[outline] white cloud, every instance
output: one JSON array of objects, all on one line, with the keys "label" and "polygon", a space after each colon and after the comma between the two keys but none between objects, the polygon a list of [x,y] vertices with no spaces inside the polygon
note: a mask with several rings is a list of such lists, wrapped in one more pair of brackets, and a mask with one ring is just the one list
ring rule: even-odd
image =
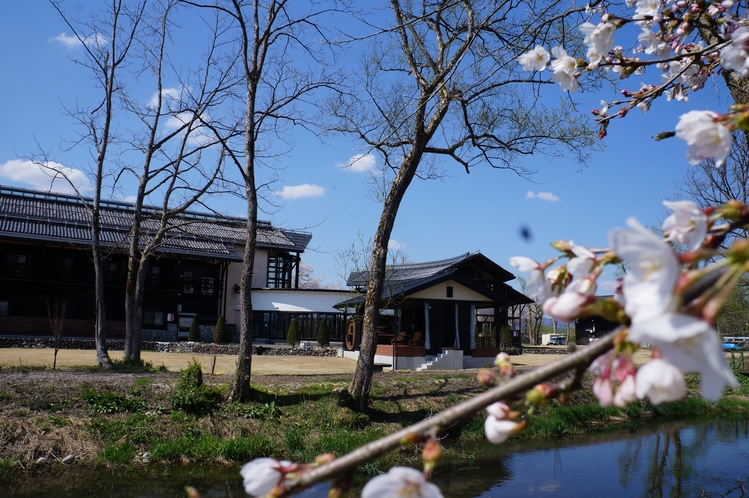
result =
[{"label": "white cloud", "polygon": [[[188,143],[193,146],[205,145],[210,143],[214,138],[210,131],[201,125],[201,121],[197,119],[193,120],[193,113],[189,112],[182,112],[168,117],[163,123],[163,127],[166,131],[170,132],[187,125],[192,121]],[[210,117],[205,113],[199,117],[205,122],[210,122]]]},{"label": "white cloud", "polygon": [[346,164],[340,163],[339,162],[338,167],[348,169],[354,172],[364,172],[372,170],[376,167],[376,159],[374,155],[370,154],[357,154],[350,158]]},{"label": "white cloud", "polygon": [[391,250],[397,250],[402,248],[406,246],[406,244],[404,243],[399,242],[393,239],[390,239],[388,243],[388,249]]},{"label": "white cloud", "polygon": [[[53,162],[46,163],[47,168],[28,160],[13,159],[0,165],[0,178],[27,184],[36,189],[45,190],[50,190],[61,193],[73,193],[74,191],[69,182],[64,178],[63,173],[81,192],[91,192],[92,186],[89,179],[82,171],[66,167],[59,163]],[[55,170],[61,172],[56,174]]]},{"label": "white cloud", "polygon": [[528,191],[525,198],[536,198],[544,200],[551,202],[555,202],[559,201],[559,197],[549,192],[542,192],[536,193],[532,191]]},{"label": "white cloud", "polygon": [[285,199],[298,199],[308,197],[314,197],[323,196],[325,192],[325,188],[317,185],[307,184],[301,184],[303,185],[289,186],[284,186],[282,190],[274,192],[278,197]]},{"label": "white cloud", "polygon": [[59,35],[53,38],[52,40],[57,42],[61,44],[67,48],[70,49],[76,48],[81,45],[80,40],[74,36],[69,36],[64,32]]},{"label": "white cloud", "polygon": [[[68,35],[64,31],[61,34],[51,39],[51,40],[60,44],[69,49],[74,49],[82,45],[81,40],[74,35]],[[84,38],[83,42],[87,45],[94,45],[103,46],[108,44],[108,40],[102,35],[97,33]]]},{"label": "white cloud", "polygon": [[[167,104],[168,108],[168,101],[179,101],[182,93],[182,90],[178,88],[165,88],[161,90],[162,100],[162,105]],[[158,102],[158,92],[154,92],[152,96],[147,105],[150,108],[154,109]]]}]

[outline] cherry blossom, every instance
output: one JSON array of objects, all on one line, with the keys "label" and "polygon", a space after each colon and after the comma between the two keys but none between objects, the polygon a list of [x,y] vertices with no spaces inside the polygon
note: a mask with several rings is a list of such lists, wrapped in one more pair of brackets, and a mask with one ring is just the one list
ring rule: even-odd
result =
[{"label": "cherry blossom", "polygon": [[524,428],[526,424],[523,422],[518,422],[510,420],[498,419],[490,413],[485,420],[485,432],[487,439],[492,443],[499,444],[507,440],[511,436],[516,434]]},{"label": "cherry blossom", "polygon": [[749,28],[740,25],[731,35],[731,43],[720,51],[723,66],[730,69],[738,71],[742,78],[749,76],[749,54],[746,49],[749,49]]},{"label": "cherry blossom", "polygon": [[621,382],[613,398],[613,404],[618,407],[624,409],[628,407],[632,403],[637,400],[636,387],[636,380],[634,375],[629,375]]},{"label": "cherry blossom", "polygon": [[510,258],[510,264],[514,267],[523,272],[529,272],[526,284],[526,294],[541,301],[545,300],[546,296],[551,292],[551,284],[545,279],[543,270],[538,262],[526,257],[519,256]]},{"label": "cherry blossom", "polygon": [[582,292],[575,289],[584,287],[584,282],[590,282],[586,279],[574,282],[567,291],[558,296],[548,298],[543,305],[543,310],[545,314],[564,322],[572,321],[579,316],[583,309],[596,300],[592,293],[596,286],[585,286],[590,292]]},{"label": "cherry blossom", "polygon": [[691,249],[696,249],[700,244],[707,233],[708,217],[698,205],[692,201],[664,201],[663,205],[674,212],[662,223],[662,228],[665,238],[672,242],[689,245]]},{"label": "cherry blossom", "polygon": [[415,469],[408,467],[393,467],[387,473],[375,477],[368,482],[362,490],[361,498],[390,498],[394,497],[413,498],[442,498],[443,496],[436,485],[427,481],[422,473]]},{"label": "cherry blossom", "polygon": [[573,57],[568,55],[564,48],[558,46],[553,48],[551,52],[556,59],[550,63],[553,71],[551,81],[558,82],[563,90],[572,92],[576,92],[578,88],[578,84],[577,77],[575,73],[577,65],[577,60]]},{"label": "cherry blossom", "polygon": [[544,71],[550,59],[550,54],[544,47],[537,45],[534,49],[518,57],[518,61],[522,66],[524,71]]},{"label": "cherry blossom", "polygon": [[659,316],[666,312],[675,310],[678,304],[673,293],[679,274],[679,261],[668,243],[645,228],[633,217],[627,221],[630,229],[616,229],[609,233],[610,246],[618,257],[632,265],[623,280],[622,291],[625,302],[625,311],[634,323]]},{"label": "cherry blossom", "polygon": [[614,397],[614,391],[612,381],[608,378],[602,376],[597,378],[594,382],[592,390],[594,394],[598,399],[601,406],[607,407],[612,405]]},{"label": "cherry blossom", "polygon": [[737,382],[726,361],[717,332],[705,321],[700,318],[680,313],[671,312],[661,315],[648,320],[633,324],[629,332],[629,339],[635,342],[655,344],[659,349],[663,358],[683,371],[701,373],[701,393],[706,400],[717,401],[727,385],[736,386]]},{"label": "cherry blossom", "polygon": [[688,145],[687,158],[690,164],[696,165],[705,159],[714,158],[716,162],[716,167],[722,165],[731,150],[732,137],[730,132],[726,126],[715,121],[721,116],[713,111],[698,111],[694,110],[682,115],[676,127],[676,136],[686,141]]},{"label": "cherry blossom", "polygon": [[584,278],[591,274],[596,263],[596,258],[594,253],[587,248],[576,244],[572,241],[570,241],[570,249],[576,257],[571,258],[567,265],[567,271],[574,277]]},{"label": "cherry blossom", "polygon": [[658,14],[659,9],[661,1],[657,0],[637,0],[635,4],[636,10],[636,15],[633,17],[637,18],[642,19],[647,16],[654,16]]},{"label": "cherry blossom", "polygon": [[656,358],[643,365],[638,371],[636,378],[636,394],[637,398],[642,399],[648,398],[653,405],[674,401],[681,399],[686,395],[686,383],[682,371],[678,368],[665,360],[660,358]]},{"label": "cherry blossom", "polygon": [[281,461],[271,458],[258,458],[244,465],[241,470],[240,473],[243,478],[243,484],[246,493],[252,496],[264,496],[269,493],[283,481],[285,474],[282,468],[292,464],[287,461]]},{"label": "cherry blossom", "polygon": [[602,22],[596,26],[587,22],[580,26],[580,31],[585,35],[584,42],[587,46],[595,50],[596,53],[605,56],[614,47],[614,34],[616,30],[615,26],[610,22]]}]

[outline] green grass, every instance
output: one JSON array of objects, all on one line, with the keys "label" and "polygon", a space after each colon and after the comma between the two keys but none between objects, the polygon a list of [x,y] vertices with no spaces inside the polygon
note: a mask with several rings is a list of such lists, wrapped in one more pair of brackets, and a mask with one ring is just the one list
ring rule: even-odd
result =
[{"label": "green grass", "polygon": [[135,450],[132,444],[128,441],[124,441],[124,442],[107,446],[101,453],[99,457],[102,462],[114,464],[124,464],[130,462],[135,456]]}]

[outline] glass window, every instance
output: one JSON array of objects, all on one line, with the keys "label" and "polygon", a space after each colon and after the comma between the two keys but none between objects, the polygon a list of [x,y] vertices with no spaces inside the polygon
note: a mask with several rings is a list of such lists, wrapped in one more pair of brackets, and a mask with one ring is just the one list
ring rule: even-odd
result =
[{"label": "glass window", "polygon": [[268,257],[268,267],[267,288],[292,288],[291,278],[293,265],[292,257],[287,254],[280,254],[278,255],[273,255]]},{"label": "glass window", "polygon": [[214,295],[214,278],[204,277],[201,280],[201,293],[204,295]]}]

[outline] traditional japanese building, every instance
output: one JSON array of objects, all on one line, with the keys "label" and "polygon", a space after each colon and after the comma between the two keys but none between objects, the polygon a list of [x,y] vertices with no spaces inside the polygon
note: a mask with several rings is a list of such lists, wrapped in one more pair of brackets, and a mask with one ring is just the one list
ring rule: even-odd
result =
[{"label": "traditional japanese building", "polygon": [[[0,334],[45,336],[51,334],[47,304],[66,302],[64,335],[74,337],[93,336],[95,318],[94,273],[91,250],[91,200],[74,196],[0,186]],[[176,340],[196,316],[207,338],[219,315],[224,315],[231,331],[238,320],[238,293],[246,231],[246,219],[198,212],[187,212],[173,219],[164,241],[148,263],[143,310],[143,338],[149,340]],[[303,338],[314,338],[318,319],[327,320],[332,339],[342,338],[345,315],[332,306],[350,296],[345,291],[297,290],[300,257],[312,238],[308,233],[277,228],[266,222],[260,222],[253,280],[253,305],[257,327],[256,338],[283,338],[291,316],[304,320]],[[101,203],[101,243],[104,255],[107,338],[124,337],[124,301],[127,265],[127,248],[134,211],[130,203],[107,201]],[[157,209],[147,207],[142,237],[152,237],[156,226]]]},{"label": "traditional japanese building", "polygon": [[[381,324],[378,331],[377,363],[398,368],[418,369],[423,366],[444,369],[456,369],[481,366],[489,362],[500,350],[500,346],[507,348],[520,347],[520,307],[533,301],[507,284],[516,277],[477,251],[442,260],[422,263],[388,266],[381,306]],[[346,347],[355,357],[361,341],[361,322],[368,272],[353,272],[348,279],[348,285],[359,291],[358,295],[336,306],[340,308],[353,309],[359,318],[348,325],[345,341]]]}]

